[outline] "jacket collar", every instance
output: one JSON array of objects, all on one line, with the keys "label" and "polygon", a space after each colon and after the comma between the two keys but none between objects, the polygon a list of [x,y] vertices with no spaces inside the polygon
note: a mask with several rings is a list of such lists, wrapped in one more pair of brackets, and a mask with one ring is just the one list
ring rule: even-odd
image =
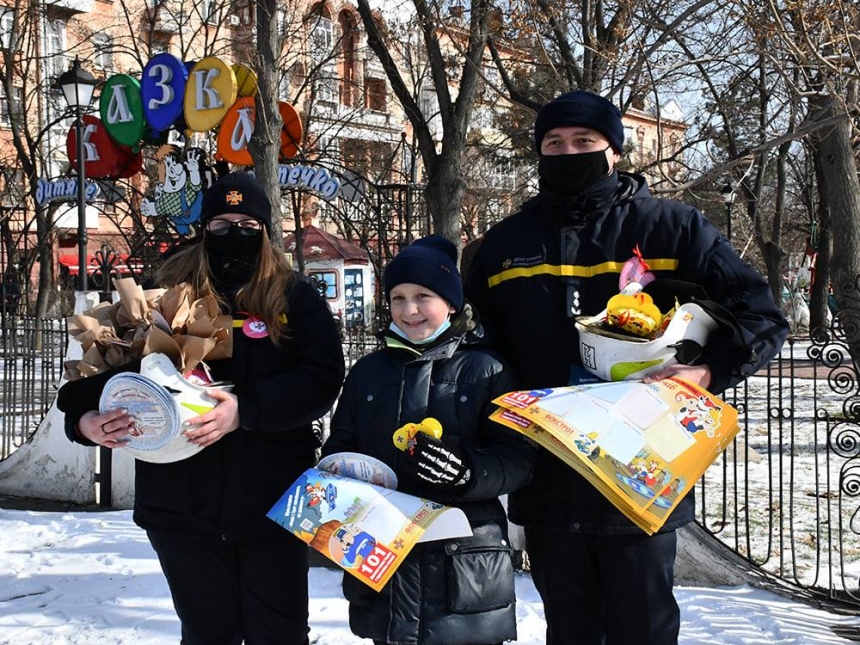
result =
[{"label": "jacket collar", "polygon": [[641,175],[614,170],[608,176],[579,195],[571,196],[564,196],[544,190],[523,205],[523,209],[547,210],[563,217],[566,225],[583,224],[595,214],[607,211],[615,204],[637,197],[650,195],[645,180]]},{"label": "jacket collar", "polygon": [[383,335],[383,340],[387,348],[394,350],[404,351],[413,355],[413,360],[425,360],[429,361],[447,358],[453,355],[457,348],[463,340],[465,334],[460,334],[446,339],[437,344],[432,345],[427,349],[422,351],[419,346],[413,345],[407,341],[391,333],[387,333]]}]

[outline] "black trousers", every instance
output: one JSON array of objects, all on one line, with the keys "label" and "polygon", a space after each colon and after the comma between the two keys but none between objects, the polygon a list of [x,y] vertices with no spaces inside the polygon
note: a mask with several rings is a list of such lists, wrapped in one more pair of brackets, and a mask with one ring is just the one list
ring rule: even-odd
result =
[{"label": "black trousers", "polygon": [[560,530],[525,528],[526,545],[534,583],[542,599],[547,623],[547,645],[677,645],[680,626],[680,611],[673,595],[674,567],[677,540],[675,530],[647,537],[644,533],[632,535],[582,535]]},{"label": "black trousers", "polygon": [[[374,640],[373,641],[374,645],[390,645],[384,641]],[[504,645],[501,643],[497,643],[495,644],[487,644],[490,645]]]},{"label": "black trousers", "polygon": [[287,532],[262,539],[239,542],[194,539],[151,530],[146,532],[157,554],[168,583],[176,611],[181,623],[183,645],[301,645],[308,643],[308,570],[307,545]]}]

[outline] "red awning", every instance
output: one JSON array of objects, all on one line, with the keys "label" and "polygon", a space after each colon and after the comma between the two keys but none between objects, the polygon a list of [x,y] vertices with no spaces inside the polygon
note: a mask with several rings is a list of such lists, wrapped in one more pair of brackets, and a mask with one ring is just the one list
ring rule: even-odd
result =
[{"label": "red awning", "polygon": [[[134,262],[127,264],[129,254],[116,254],[120,261],[112,267],[114,271],[122,275],[136,274],[141,272],[142,268]],[[57,258],[60,263],[68,268],[69,275],[74,276],[78,275],[79,271],[79,265],[77,253],[74,255],[61,255]],[[94,257],[91,253],[87,259],[87,274],[92,275],[97,272],[98,267]]]}]

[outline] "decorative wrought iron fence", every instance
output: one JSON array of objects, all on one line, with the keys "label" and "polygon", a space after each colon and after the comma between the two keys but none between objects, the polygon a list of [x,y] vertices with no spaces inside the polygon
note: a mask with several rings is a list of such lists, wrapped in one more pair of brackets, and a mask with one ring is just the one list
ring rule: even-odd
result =
[{"label": "decorative wrought iron fence", "polygon": [[859,377],[837,323],[829,331],[813,334],[811,339],[789,339],[782,352],[766,369],[725,395],[725,400],[739,409],[740,432],[731,446],[703,477],[696,490],[700,525],[763,573],[804,592],[857,609],[860,605],[860,446],[860,409],[858,395]]},{"label": "decorative wrought iron fence", "polygon": [[[860,379],[836,320],[831,329],[808,338],[790,338],[779,357],[745,383],[724,394],[725,400],[739,409],[740,434],[727,450],[696,486],[698,524],[749,562],[751,568],[787,583],[805,597],[812,594],[855,611],[860,607],[860,436]],[[51,404],[62,373],[67,334],[63,322],[5,318],[2,347],[3,382],[0,391],[0,458],[5,458],[30,436]],[[344,356],[348,366],[380,345],[371,330],[361,328],[342,330]],[[321,439],[327,432],[330,414],[317,423]]]},{"label": "decorative wrought iron fence", "polygon": [[65,320],[25,318],[3,315],[0,320],[0,362],[3,377],[0,386],[0,459],[4,459],[22,445],[36,429],[55,398],[57,388],[62,377],[68,339]]}]

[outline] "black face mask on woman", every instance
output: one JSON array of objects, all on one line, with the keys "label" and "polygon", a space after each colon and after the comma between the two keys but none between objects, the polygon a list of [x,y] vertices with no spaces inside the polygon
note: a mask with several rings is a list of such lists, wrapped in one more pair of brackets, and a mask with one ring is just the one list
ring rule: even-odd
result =
[{"label": "black face mask on woman", "polygon": [[609,173],[610,169],[608,160],[605,153],[609,146],[605,150],[576,154],[552,155],[541,155],[539,162],[538,173],[543,184],[551,191],[564,196],[572,196],[576,195],[605,178]]},{"label": "black face mask on woman", "polygon": [[209,256],[210,271],[217,282],[230,287],[237,287],[246,283],[252,276],[256,268],[257,261],[262,245],[263,234],[261,230],[242,229],[236,226],[231,226],[226,232],[220,235],[214,234],[207,230],[204,234],[204,248]]}]

